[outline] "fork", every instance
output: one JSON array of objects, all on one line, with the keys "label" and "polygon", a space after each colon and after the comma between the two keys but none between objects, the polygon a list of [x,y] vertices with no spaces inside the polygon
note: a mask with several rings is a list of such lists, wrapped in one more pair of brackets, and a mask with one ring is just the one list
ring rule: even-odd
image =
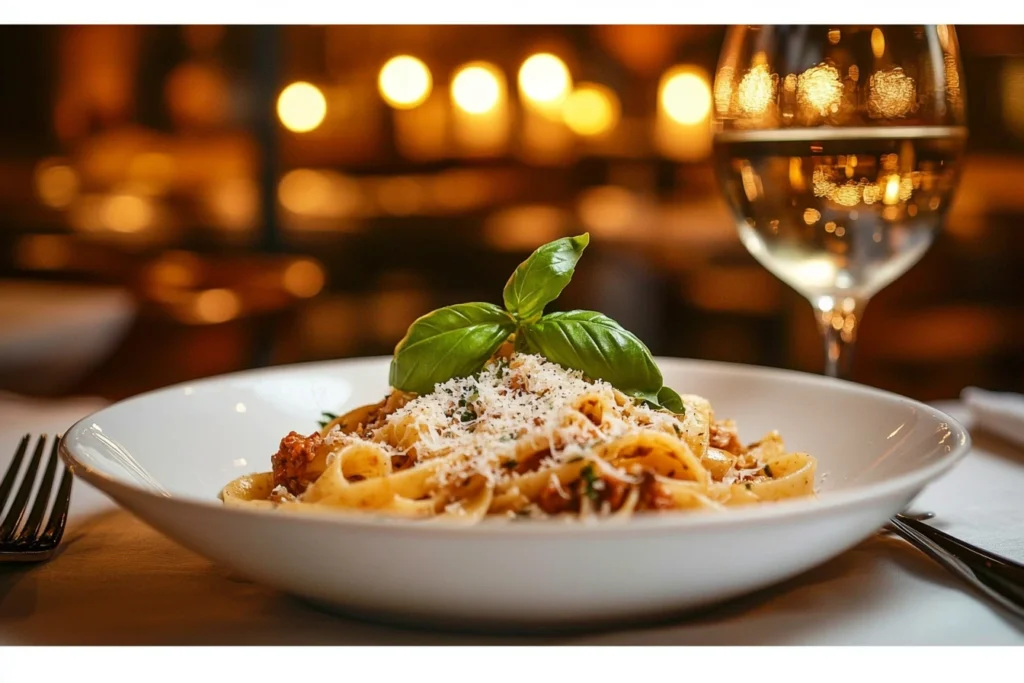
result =
[{"label": "fork", "polygon": [[0,562],[38,562],[50,558],[61,541],[65,529],[70,501],[73,477],[66,465],[51,509],[49,504],[59,460],[58,451],[60,436],[54,438],[42,480],[35,493],[35,499],[29,512],[30,499],[41,465],[47,439],[43,434],[37,441],[30,461],[24,472],[22,481],[11,501],[9,498],[28,450],[31,437],[27,433],[21,440],[14,457],[0,485],[0,513],[10,506],[0,522]]}]

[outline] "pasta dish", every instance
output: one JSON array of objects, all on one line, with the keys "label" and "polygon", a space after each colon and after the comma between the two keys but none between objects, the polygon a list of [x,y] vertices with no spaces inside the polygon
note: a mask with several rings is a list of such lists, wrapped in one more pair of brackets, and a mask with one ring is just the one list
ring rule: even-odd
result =
[{"label": "pasta dish", "polygon": [[773,431],[751,444],[741,443],[735,423],[717,419],[708,400],[694,395],[679,396],[683,409],[669,410],[640,402],[604,381],[592,379],[536,354],[515,351],[506,343],[476,373],[437,383],[432,392],[420,394],[394,389],[379,403],[360,407],[332,420],[306,437],[294,431],[284,437],[271,460],[271,471],[238,477],[222,490],[221,498],[226,505],[270,507],[285,510],[372,512],[381,515],[477,522],[485,518],[622,518],[650,512],[712,510],[813,495],[816,460],[806,453],[787,451],[781,436]]}]

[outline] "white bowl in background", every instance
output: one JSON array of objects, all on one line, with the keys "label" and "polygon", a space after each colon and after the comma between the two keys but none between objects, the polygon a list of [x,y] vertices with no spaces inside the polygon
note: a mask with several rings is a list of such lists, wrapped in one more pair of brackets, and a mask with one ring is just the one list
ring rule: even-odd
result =
[{"label": "white bowl in background", "polygon": [[124,336],[136,313],[135,300],[127,290],[110,287],[8,280],[0,282],[0,389],[34,393],[48,393],[66,390],[109,357]]},{"label": "white bowl in background", "polygon": [[567,523],[563,520],[493,522],[458,528],[414,521],[334,515],[300,515],[223,507],[216,495],[229,480],[243,473],[266,470],[282,436],[292,430],[312,432],[321,411],[337,412],[378,400],[387,391],[388,357],[289,366],[238,373],[158,390],[107,407],[68,429],[60,452],[76,473],[169,537],[212,560],[260,582],[338,611],[437,625],[519,627],[593,625],[664,616],[712,604],[793,577],[843,552],[872,534],[969,450],[968,432],[947,415],[910,399],[851,383],[790,371],[676,359],[658,359],[668,386],[710,399],[718,417],[736,419],[745,442],[778,428],[790,449],[808,451],[819,460],[820,495],[815,499],[792,500],[716,513],[680,513],[635,517],[623,525]]}]

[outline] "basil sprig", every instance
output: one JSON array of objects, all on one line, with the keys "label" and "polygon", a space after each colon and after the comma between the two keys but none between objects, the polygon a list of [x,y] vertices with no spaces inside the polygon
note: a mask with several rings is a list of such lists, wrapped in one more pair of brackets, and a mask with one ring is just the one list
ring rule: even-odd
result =
[{"label": "basil sprig", "polygon": [[465,377],[479,371],[500,346],[514,334],[518,350],[539,354],[564,367],[580,371],[591,379],[606,381],[625,393],[652,406],[681,414],[685,409],[678,393],[663,385],[663,378],[649,350],[637,337],[610,318],[600,313],[580,310],[543,314],[544,308],[558,297],[570,281],[580,257],[589,242],[589,233],[580,236],[556,240],[539,248],[513,272],[503,291],[504,309],[489,303],[463,303],[439,309],[416,319],[396,347],[390,370],[390,383],[395,389],[420,394],[432,392],[436,385],[455,377]]}]

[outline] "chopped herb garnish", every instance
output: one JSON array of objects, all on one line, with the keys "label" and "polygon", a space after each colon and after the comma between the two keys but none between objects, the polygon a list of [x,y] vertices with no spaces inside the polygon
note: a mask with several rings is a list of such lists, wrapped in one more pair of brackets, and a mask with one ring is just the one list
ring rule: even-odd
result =
[{"label": "chopped herb garnish", "polygon": [[594,502],[599,502],[600,494],[598,488],[594,485],[600,480],[596,474],[592,465],[588,464],[581,469],[580,473],[585,485],[584,493]]},{"label": "chopped herb garnish", "polygon": [[461,414],[460,419],[461,422],[464,423],[470,422],[478,418],[477,414],[471,410],[467,410]]},{"label": "chopped herb garnish", "polygon": [[677,437],[679,437],[683,434],[681,430],[677,424],[673,423],[672,426],[675,433]]},{"label": "chopped herb garnish", "polygon": [[745,486],[746,490],[752,490],[752,484],[748,482],[744,484],[746,485]]},{"label": "chopped herb garnish", "polygon": [[323,419],[317,422],[321,428],[321,429],[326,428],[327,425],[334,420],[337,419],[338,415],[326,411],[321,413]]},{"label": "chopped herb garnish", "polygon": [[517,467],[518,463],[516,459],[512,459],[506,461],[502,463],[502,467],[506,469],[513,469]]},{"label": "chopped herb garnish", "polygon": [[766,464],[763,469],[764,472],[767,477],[772,478],[773,478],[773,474],[770,465]]}]

